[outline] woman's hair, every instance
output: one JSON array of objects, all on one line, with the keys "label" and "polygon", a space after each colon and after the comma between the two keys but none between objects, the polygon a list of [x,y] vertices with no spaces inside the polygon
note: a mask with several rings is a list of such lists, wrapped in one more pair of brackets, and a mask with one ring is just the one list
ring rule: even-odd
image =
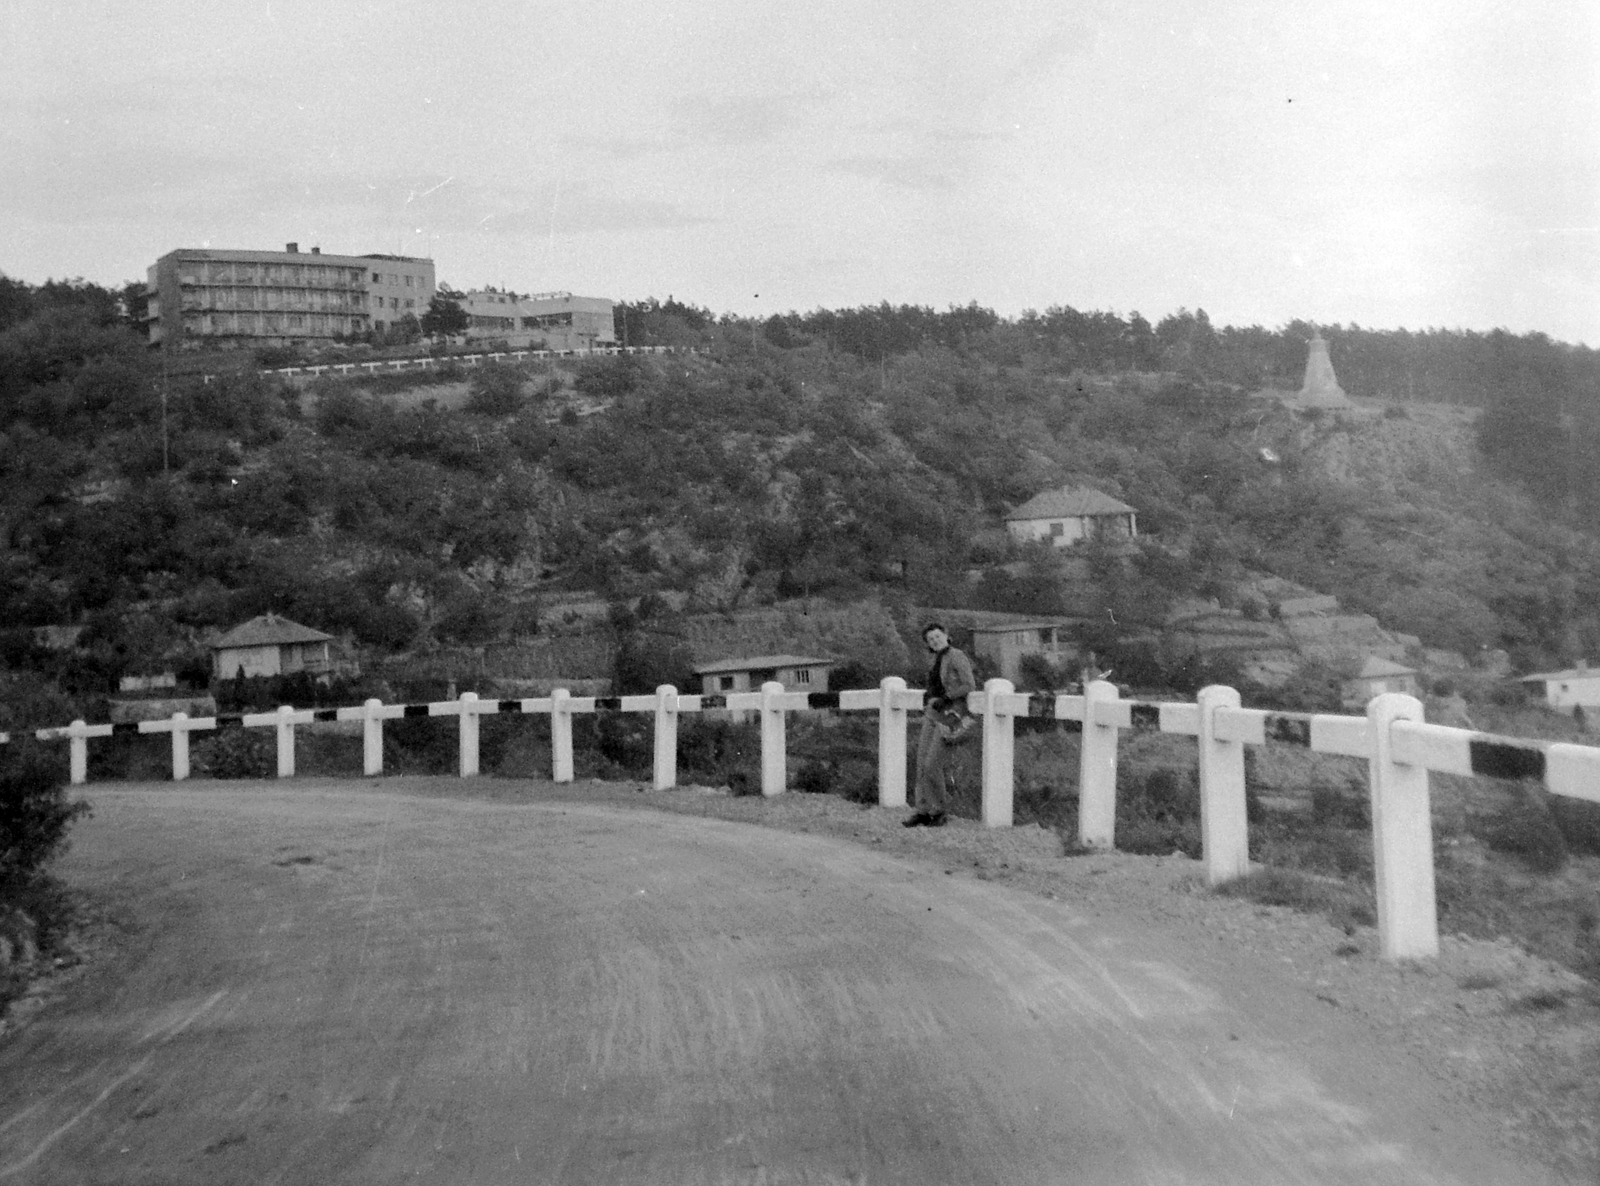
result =
[{"label": "woman's hair", "polygon": [[921,633],[921,637],[926,638],[929,633],[935,630],[943,631],[948,635],[948,631],[942,623],[936,621],[927,623],[922,629]]}]

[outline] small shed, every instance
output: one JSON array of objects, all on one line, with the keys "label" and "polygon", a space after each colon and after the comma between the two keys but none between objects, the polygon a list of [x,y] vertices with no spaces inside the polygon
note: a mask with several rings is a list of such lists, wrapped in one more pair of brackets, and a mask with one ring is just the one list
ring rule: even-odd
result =
[{"label": "small shed", "polygon": [[827,691],[828,676],[834,660],[786,654],[778,654],[724,660],[703,664],[694,668],[694,673],[700,677],[702,694],[720,694],[757,690],[766,682],[777,681],[788,691],[820,692]]},{"label": "small shed", "polygon": [[1416,696],[1419,690],[1416,670],[1377,656],[1368,656],[1355,673],[1342,680],[1342,702],[1346,708],[1362,708],[1373,698],[1383,693],[1392,692]]},{"label": "small shed", "polygon": [[219,679],[285,675],[300,672],[321,676],[331,675],[333,668],[329,648],[331,636],[269,612],[233,628],[212,644],[214,675]]},{"label": "small shed", "polygon": [[1571,713],[1578,708],[1583,708],[1587,716],[1600,706],[1600,668],[1591,668],[1585,660],[1579,660],[1575,667],[1563,670],[1529,674],[1518,678],[1518,682],[1529,685],[1542,685],[1548,706],[1564,713]]},{"label": "small shed", "polygon": [[1038,494],[1005,516],[1007,531],[1022,541],[1047,541],[1057,547],[1066,547],[1086,539],[1131,539],[1137,536],[1136,512],[1134,508],[1100,491],[1087,487],[1066,487]]}]

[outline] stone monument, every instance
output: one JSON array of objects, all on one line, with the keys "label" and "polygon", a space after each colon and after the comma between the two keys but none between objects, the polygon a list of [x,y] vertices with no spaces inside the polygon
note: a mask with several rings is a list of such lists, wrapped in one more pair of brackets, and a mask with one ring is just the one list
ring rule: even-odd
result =
[{"label": "stone monument", "polygon": [[1297,404],[1307,407],[1353,407],[1352,402],[1339,385],[1330,359],[1326,340],[1322,338],[1319,330],[1314,330],[1309,345],[1309,353],[1302,386],[1294,398]]}]

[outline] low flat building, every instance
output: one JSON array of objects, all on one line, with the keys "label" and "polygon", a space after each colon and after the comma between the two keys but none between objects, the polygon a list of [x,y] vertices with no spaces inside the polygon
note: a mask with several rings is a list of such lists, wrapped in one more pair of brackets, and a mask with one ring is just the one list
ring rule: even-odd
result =
[{"label": "low flat building", "polygon": [[1548,707],[1570,714],[1581,707],[1587,716],[1600,708],[1600,668],[1590,668],[1586,660],[1579,660],[1575,667],[1551,672],[1533,673],[1520,677],[1518,681],[1526,685],[1542,687]]},{"label": "low flat building", "polygon": [[827,692],[828,676],[834,661],[829,659],[782,654],[724,660],[700,665],[694,668],[694,673],[701,678],[701,689],[704,694],[722,694],[759,690],[764,683],[774,681],[782,684],[786,691]]},{"label": "low flat building", "polygon": [[171,351],[308,345],[388,330],[407,316],[421,319],[435,292],[434,264],[430,259],[388,255],[327,255],[315,247],[304,254],[291,242],[282,252],[215,249],[177,249],[161,257],[147,272],[148,307],[146,321],[149,343]]},{"label": "low flat building", "polygon": [[514,349],[585,350],[616,344],[613,301],[605,298],[576,296],[567,291],[526,295],[490,290],[469,291],[459,301],[468,318],[467,336],[471,340],[497,340]]}]

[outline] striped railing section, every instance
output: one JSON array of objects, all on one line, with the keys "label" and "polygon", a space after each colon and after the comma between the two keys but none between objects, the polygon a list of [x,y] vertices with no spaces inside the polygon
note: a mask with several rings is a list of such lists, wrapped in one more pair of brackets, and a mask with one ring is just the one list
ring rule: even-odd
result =
[{"label": "striped railing section", "polygon": [[[1194,703],[1123,700],[1114,684],[1095,680],[1080,694],[1027,694],[998,678],[968,698],[968,709],[982,718],[981,822],[990,827],[1013,824],[1015,721],[1050,719],[1080,733],[1078,842],[1086,848],[1111,848],[1114,835],[1119,738],[1122,731],[1155,731],[1196,737],[1200,791],[1202,859],[1209,884],[1221,884],[1249,873],[1244,747],[1284,744],[1368,762],[1380,948],[1391,959],[1435,956],[1438,942],[1428,772],[1538,779],[1551,793],[1600,802],[1600,748],[1511,738],[1426,723],[1416,698],[1389,692],[1372,700],[1363,716],[1276,712],[1242,707],[1236,689],[1205,687]],[[278,776],[295,774],[295,728],[321,721],[362,721],[364,774],[382,774],[384,720],[414,717],[457,717],[460,775],[479,774],[479,722],[484,715],[514,713],[550,716],[553,781],[574,780],[572,720],[576,714],[647,713],[654,714],[653,785],[660,790],[677,785],[678,717],[685,713],[724,711],[758,715],[761,741],[761,793],[776,796],[787,787],[786,718],[795,711],[877,712],[879,723],[879,803],[895,808],[906,805],[908,718],[923,707],[924,694],[889,676],[875,689],[806,693],[769,682],[757,691],[685,696],[666,684],[650,695],[573,696],[558,687],[547,697],[481,700],[473,691],[444,702],[387,705],[376,699],[352,707],[248,713],[109,724],[84,723],[36,731],[41,740],[69,740],[71,782],[86,782],[89,739],[128,734],[171,734],[173,779],[188,779],[190,734],[212,729],[266,727],[276,729]]]}]

